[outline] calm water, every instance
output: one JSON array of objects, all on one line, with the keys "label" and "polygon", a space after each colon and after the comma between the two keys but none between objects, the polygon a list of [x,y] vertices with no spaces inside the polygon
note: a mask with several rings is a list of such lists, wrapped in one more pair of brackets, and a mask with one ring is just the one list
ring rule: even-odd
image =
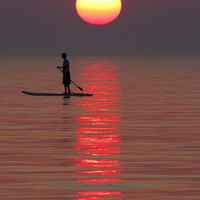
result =
[{"label": "calm water", "polygon": [[[0,199],[51,200],[106,200],[110,199],[137,200],[178,200],[200,200],[200,58],[163,57],[157,58],[137,58],[123,57],[119,58],[113,57],[107,58],[95,57],[91,58],[85,57],[70,58],[72,79],[87,92],[96,94],[92,97],[73,97],[69,98],[55,97],[39,97],[23,95],[20,90],[40,92],[63,92],[61,73],[54,67],[62,63],[59,57],[0,57],[0,64],[0,104]],[[72,91],[78,92],[77,88],[72,85]]]}]

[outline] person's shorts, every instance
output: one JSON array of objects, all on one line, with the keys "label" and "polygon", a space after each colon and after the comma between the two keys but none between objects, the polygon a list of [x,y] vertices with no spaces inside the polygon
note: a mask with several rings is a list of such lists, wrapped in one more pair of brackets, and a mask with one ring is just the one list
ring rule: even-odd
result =
[{"label": "person's shorts", "polygon": [[64,72],[63,75],[63,84],[71,84],[71,81],[70,72]]}]

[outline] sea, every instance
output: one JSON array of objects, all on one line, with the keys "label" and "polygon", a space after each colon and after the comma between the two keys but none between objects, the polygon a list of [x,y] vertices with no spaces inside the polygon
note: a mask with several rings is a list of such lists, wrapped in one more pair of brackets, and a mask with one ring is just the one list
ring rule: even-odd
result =
[{"label": "sea", "polygon": [[[62,74],[56,67],[62,64],[62,59],[58,56],[30,56],[6,57],[0,56],[0,200],[112,200],[116,199],[129,200],[200,200],[200,57],[133,57],[129,56],[117,57],[69,57],[72,80],[87,93],[92,93],[94,96],[64,98],[60,96],[29,96],[20,91],[63,93]],[[75,85],[71,84],[71,91],[76,92],[81,92]]]}]

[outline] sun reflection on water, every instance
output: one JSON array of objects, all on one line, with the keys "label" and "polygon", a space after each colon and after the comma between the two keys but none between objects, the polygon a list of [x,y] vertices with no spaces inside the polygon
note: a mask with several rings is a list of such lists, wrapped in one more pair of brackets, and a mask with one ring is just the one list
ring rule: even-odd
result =
[{"label": "sun reflection on water", "polygon": [[[123,181],[119,176],[122,170],[122,164],[119,159],[121,152],[120,146],[121,142],[121,136],[118,132],[120,129],[120,102],[118,76],[117,67],[112,65],[98,64],[96,65],[85,65],[82,70],[82,75],[88,83],[84,87],[88,89],[90,93],[94,93],[95,94],[93,98],[83,98],[82,102],[78,105],[83,112],[77,118],[78,127],[76,132],[80,133],[77,137],[76,142],[77,158],[75,158],[77,170],[77,174],[80,174],[79,179],[77,179],[78,183],[89,185],[90,190],[84,191],[85,190],[79,192],[80,198],[79,198],[73,200],[86,200],[109,199],[117,199],[121,198],[121,192],[116,190],[115,185]],[[104,188],[104,190],[97,190],[99,183],[101,189]],[[97,184],[97,188],[93,186]],[[109,190],[107,185],[110,185]]]}]

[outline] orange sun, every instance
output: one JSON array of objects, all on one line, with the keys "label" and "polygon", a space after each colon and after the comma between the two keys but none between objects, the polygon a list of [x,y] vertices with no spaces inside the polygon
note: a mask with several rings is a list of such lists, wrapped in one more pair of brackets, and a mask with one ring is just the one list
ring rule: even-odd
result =
[{"label": "orange sun", "polygon": [[76,6],[77,12],[82,19],[87,22],[91,24],[97,25],[101,25],[109,23],[116,19],[119,15],[121,11],[122,5],[122,4],[121,0],[77,0],[76,2]]}]

